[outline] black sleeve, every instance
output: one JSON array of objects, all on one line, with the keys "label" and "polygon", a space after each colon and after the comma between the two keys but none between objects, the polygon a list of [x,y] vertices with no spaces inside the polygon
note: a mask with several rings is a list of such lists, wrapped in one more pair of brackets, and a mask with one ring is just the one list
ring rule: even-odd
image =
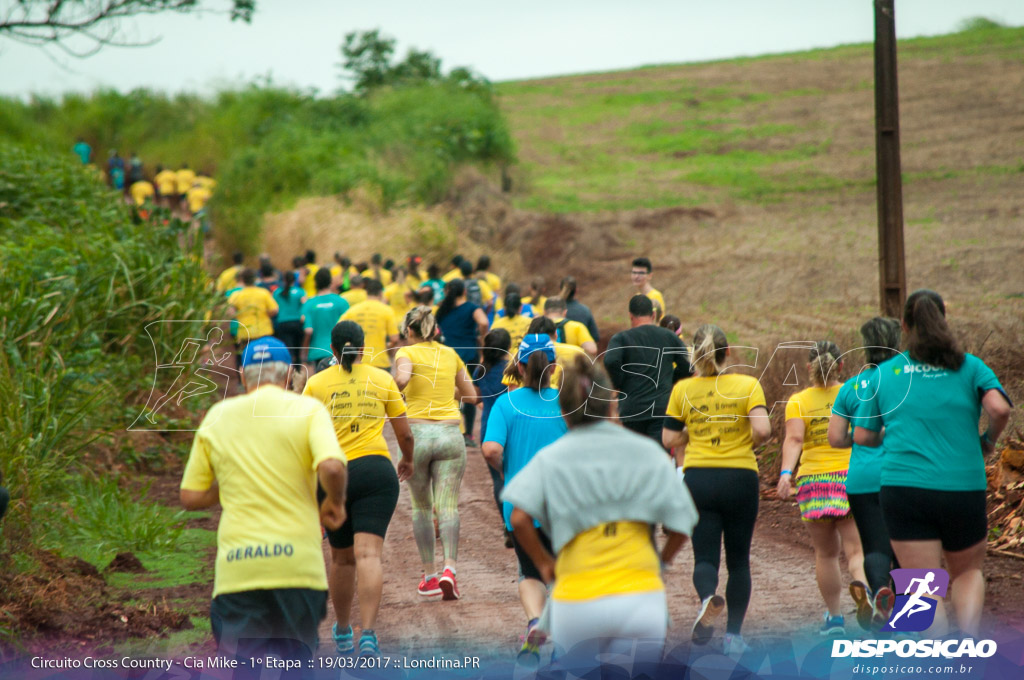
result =
[{"label": "black sleeve", "polygon": [[692,370],[687,358],[687,354],[686,347],[680,339],[676,336],[676,345],[666,351],[672,355],[672,360],[674,365],[673,376],[673,383],[688,377],[691,375]]},{"label": "black sleeve", "polygon": [[613,384],[617,389],[621,390],[622,386],[622,373],[621,369],[624,362],[624,350],[621,346],[621,334],[616,334],[611,337],[607,350],[603,355],[605,368]]},{"label": "black sleeve", "polygon": [[589,331],[594,339],[595,343],[599,342],[600,336],[597,325],[592,313],[588,313],[588,319],[587,326]]},{"label": "black sleeve", "polygon": [[673,417],[667,416],[663,419],[663,428],[675,432],[680,432],[685,428],[685,424],[681,421]]}]

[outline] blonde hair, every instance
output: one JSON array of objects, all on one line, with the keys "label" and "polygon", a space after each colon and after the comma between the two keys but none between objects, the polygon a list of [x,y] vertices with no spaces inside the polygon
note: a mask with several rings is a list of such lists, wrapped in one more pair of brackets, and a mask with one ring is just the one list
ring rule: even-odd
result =
[{"label": "blonde hair", "polygon": [[696,375],[700,377],[706,377],[718,375],[725,360],[726,352],[728,348],[728,341],[725,332],[714,324],[704,324],[698,328],[694,336],[691,357],[691,364]]},{"label": "blonde hair", "polygon": [[433,339],[437,328],[435,318],[429,306],[421,305],[414,308],[408,311],[403,320],[400,327],[400,331],[403,336],[407,337],[410,329],[424,341],[429,341]]},{"label": "blonde hair", "polygon": [[809,376],[814,386],[819,387],[825,387],[830,376],[835,380],[839,380],[839,375],[831,376],[831,372],[838,362],[841,352],[835,343],[828,341],[818,341],[809,353]]}]

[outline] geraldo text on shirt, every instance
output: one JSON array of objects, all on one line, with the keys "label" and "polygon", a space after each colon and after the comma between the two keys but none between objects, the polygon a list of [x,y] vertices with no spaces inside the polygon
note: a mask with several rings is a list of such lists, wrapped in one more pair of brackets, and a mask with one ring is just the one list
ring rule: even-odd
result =
[{"label": "geraldo text on shirt", "polygon": [[906,639],[900,640],[889,639],[881,640],[833,640],[831,655],[833,658],[846,657],[880,657],[887,654],[894,654],[902,658],[914,657],[919,658],[989,658],[997,652],[997,643],[992,640],[977,640],[969,639],[917,640]]}]

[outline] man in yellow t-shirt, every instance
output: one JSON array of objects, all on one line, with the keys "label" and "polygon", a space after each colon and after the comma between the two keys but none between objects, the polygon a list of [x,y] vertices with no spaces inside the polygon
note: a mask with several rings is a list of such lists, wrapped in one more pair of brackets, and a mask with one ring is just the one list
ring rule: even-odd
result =
[{"label": "man in yellow t-shirt", "polygon": [[311,250],[307,250],[305,254],[305,277],[302,286],[306,293],[307,297],[314,297],[317,293],[315,279],[315,273],[319,270],[319,266],[315,263],[316,257],[315,251]]},{"label": "man in yellow t-shirt", "polygon": [[490,271],[491,260],[489,256],[485,255],[478,258],[476,269],[476,276],[485,282],[491,290],[497,293],[501,291],[502,285],[500,277]]},{"label": "man in yellow t-shirt", "polygon": [[384,288],[383,298],[395,312],[396,321],[400,323],[410,309],[416,305],[413,298],[419,282],[415,280],[411,280],[404,266],[400,266],[395,269],[393,282]]},{"label": "man in yellow t-shirt", "polygon": [[194,216],[205,208],[206,203],[212,195],[210,190],[197,182],[187,191],[186,197],[189,210]]},{"label": "man in yellow t-shirt", "polygon": [[154,186],[149,182],[145,180],[141,180],[132,184],[129,190],[130,196],[137,207],[142,207],[148,201],[152,201],[155,194]]},{"label": "man in yellow t-shirt", "polygon": [[545,301],[544,316],[554,321],[557,342],[578,346],[593,358],[597,356],[597,344],[585,325],[576,321],[565,319],[567,308],[565,301],[561,298],[550,297]]},{"label": "man in yellow t-shirt", "polygon": [[361,276],[366,280],[373,279],[379,281],[384,286],[389,285],[392,281],[392,273],[382,266],[382,257],[380,253],[374,253],[371,258],[371,262],[368,268],[361,272]]},{"label": "man in yellow t-shirt", "polygon": [[652,271],[652,264],[649,258],[639,257],[632,260],[631,278],[637,294],[646,295],[654,304],[655,322],[659,322],[665,313],[665,303],[662,294],[651,285]]},{"label": "man in yellow t-shirt", "polygon": [[238,321],[238,343],[244,344],[252,340],[273,334],[272,318],[278,314],[278,306],[271,293],[266,289],[255,285],[255,272],[250,269],[244,269],[240,276],[243,287],[228,298],[229,312]]},{"label": "man in yellow t-shirt", "polygon": [[391,359],[388,350],[398,342],[398,327],[394,311],[382,301],[382,287],[379,281],[371,279],[365,282],[366,300],[355,305],[342,315],[341,320],[355,321],[364,331],[364,363],[388,371],[391,366]]},{"label": "man in yellow t-shirt", "polygon": [[178,195],[179,199],[183,199],[192,185],[195,179],[195,175],[194,171],[190,169],[186,162],[175,174],[176,191]]},{"label": "man in yellow t-shirt", "polygon": [[171,207],[176,197],[176,174],[174,170],[166,169],[161,165],[157,165],[155,179],[156,190],[163,205]]},{"label": "man in yellow t-shirt", "polygon": [[457,278],[463,278],[461,267],[461,264],[464,260],[463,256],[459,255],[455,255],[451,261],[452,269],[442,276],[440,279],[446,283],[451,280]]},{"label": "man in yellow t-shirt", "polygon": [[354,307],[358,304],[367,300],[367,294],[364,280],[360,275],[355,275],[350,278],[350,289],[339,295],[349,303],[350,308]]},{"label": "man in yellow t-shirt", "polygon": [[238,276],[244,268],[243,262],[244,258],[243,253],[236,251],[232,257],[233,265],[222,272],[216,280],[215,289],[217,293],[223,294],[233,289],[238,287]]},{"label": "man in yellow t-shirt", "polygon": [[[200,510],[220,504],[222,509],[218,530],[213,595],[210,611],[212,631],[221,654],[236,659],[275,657],[310,661],[317,646],[319,626],[326,614],[327,582],[322,550],[320,525],[336,530],[345,520],[346,464],[327,410],[317,399],[288,392],[291,359],[289,351],[277,338],[266,338],[249,343],[242,359],[242,383],[248,393],[219,402],[208,411],[196,433],[180,487],[180,499],[186,510]],[[316,498],[318,480],[327,497],[319,507]]]}]

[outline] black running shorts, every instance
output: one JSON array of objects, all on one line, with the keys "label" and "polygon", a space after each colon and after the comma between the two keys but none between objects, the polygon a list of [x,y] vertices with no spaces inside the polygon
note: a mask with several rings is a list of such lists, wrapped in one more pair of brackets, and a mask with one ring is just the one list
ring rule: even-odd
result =
[{"label": "black running shorts", "polygon": [[[396,471],[389,457],[381,455],[367,455],[348,462],[348,473],[347,494],[345,507],[347,516],[344,524],[338,530],[326,530],[331,548],[342,549],[354,546],[354,533],[369,533],[384,538],[391,519],[397,505],[399,494],[399,483]],[[318,504],[326,495],[318,487]]]},{"label": "black running shorts", "polygon": [[[520,545],[513,533],[514,549],[519,565],[520,575],[522,579],[532,579],[542,581],[541,574],[530,558]],[[542,530],[536,529],[542,545],[548,552],[553,554],[552,546],[549,538]]]},{"label": "black running shorts", "polygon": [[317,647],[319,623],[326,617],[327,591],[299,588],[244,591],[219,595],[212,600],[210,609],[211,629],[220,650],[229,657],[244,659],[273,655],[286,659],[311,659]]},{"label": "black running shorts", "polygon": [[976,491],[945,491],[899,486],[882,486],[880,493],[881,507],[890,539],[896,541],[940,540],[943,550],[950,552],[964,550],[987,538],[986,492],[982,490]]}]

